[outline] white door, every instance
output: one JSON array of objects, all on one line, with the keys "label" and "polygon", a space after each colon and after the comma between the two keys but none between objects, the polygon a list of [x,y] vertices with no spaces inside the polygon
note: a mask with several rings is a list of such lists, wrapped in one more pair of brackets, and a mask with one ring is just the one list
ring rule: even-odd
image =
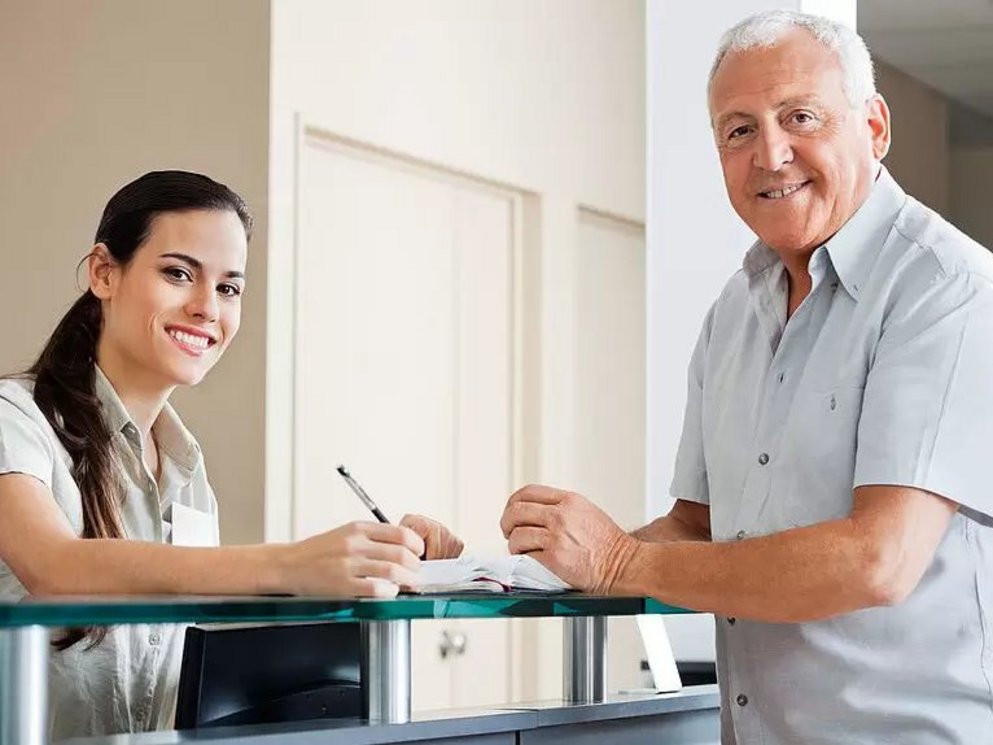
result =
[{"label": "white door", "polygon": [[[384,155],[308,129],[302,138],[298,162],[293,535],[298,539],[350,520],[371,518],[333,469],[343,462],[393,522],[409,511],[430,515],[453,527],[478,555],[504,550],[497,519],[514,484],[515,249],[519,246],[520,197],[515,193],[406,159]],[[413,708],[439,708],[507,701],[509,691],[510,629],[504,622],[435,622],[413,624]],[[466,638],[464,652],[441,657],[440,647],[443,632]]]},{"label": "white door", "polygon": [[[645,460],[645,253],[644,225],[582,208],[578,212],[577,248],[577,408],[582,425],[576,431],[577,475],[575,489],[590,496],[627,531],[641,526],[644,522]],[[608,627],[608,690],[641,686],[642,676],[638,665],[644,653],[634,618],[611,618]]]}]

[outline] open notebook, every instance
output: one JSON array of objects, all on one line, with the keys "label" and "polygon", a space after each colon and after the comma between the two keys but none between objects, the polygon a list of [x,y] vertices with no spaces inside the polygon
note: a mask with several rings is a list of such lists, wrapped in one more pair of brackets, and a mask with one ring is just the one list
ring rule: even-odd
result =
[{"label": "open notebook", "polygon": [[420,574],[421,584],[410,591],[422,594],[467,592],[501,592],[519,590],[550,592],[564,592],[572,588],[537,561],[529,556],[517,555],[479,559],[465,556],[455,559],[422,561]]}]

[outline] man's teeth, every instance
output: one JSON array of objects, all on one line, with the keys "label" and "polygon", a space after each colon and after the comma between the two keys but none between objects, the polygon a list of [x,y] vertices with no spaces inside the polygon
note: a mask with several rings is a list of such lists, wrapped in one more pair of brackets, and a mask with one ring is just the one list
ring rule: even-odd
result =
[{"label": "man's teeth", "polygon": [[169,335],[178,341],[187,345],[203,349],[207,348],[209,341],[207,337],[191,334],[176,330],[169,330]]},{"label": "man's teeth", "polygon": [[781,190],[773,190],[762,193],[768,198],[777,199],[788,195],[800,189],[805,184],[796,184],[798,185],[788,186]]}]

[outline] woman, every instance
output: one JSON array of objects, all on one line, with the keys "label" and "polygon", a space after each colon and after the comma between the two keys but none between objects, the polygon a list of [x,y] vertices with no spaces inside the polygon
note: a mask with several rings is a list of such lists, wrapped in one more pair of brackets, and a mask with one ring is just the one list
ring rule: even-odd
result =
[{"label": "woman", "polygon": [[[148,173],[119,190],[108,202],[87,260],[89,289],[70,307],[28,373],[0,381],[0,597],[18,598],[28,594],[246,594],[267,593],[392,596],[400,585],[415,583],[419,556],[424,550],[431,559],[459,554],[461,543],[438,523],[414,515],[404,519],[407,527],[356,522],[297,543],[217,547],[217,503],[208,483],[200,448],[166,401],[177,385],[196,385],[219,359],[238,331],[251,217],[243,200],[227,187],[199,174],[170,171]],[[51,738],[171,727],[183,636],[182,626],[144,625],[70,631],[56,639],[50,674]]]}]

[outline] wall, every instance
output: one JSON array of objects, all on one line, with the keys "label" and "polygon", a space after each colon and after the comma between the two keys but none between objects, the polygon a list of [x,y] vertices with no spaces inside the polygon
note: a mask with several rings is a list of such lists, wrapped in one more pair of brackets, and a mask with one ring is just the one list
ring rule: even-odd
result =
[{"label": "wall", "polygon": [[884,162],[894,177],[907,192],[940,213],[947,215],[951,204],[950,161],[948,126],[949,104],[943,95],[878,58],[875,63],[878,90],[890,106],[893,136],[892,146]]},{"label": "wall", "polygon": [[[582,205],[639,222],[644,219],[645,145],[644,3],[640,0],[604,3],[599,0],[490,0],[468,3],[457,0],[421,0],[415,3],[301,0],[273,3],[272,69],[271,228],[268,396],[269,442],[267,537],[280,540],[288,536],[289,516],[283,495],[293,490],[290,466],[292,395],[293,194],[296,129],[302,121],[336,135],[494,181],[535,195],[535,217],[525,227],[546,250],[525,259],[540,264],[540,305],[529,320],[542,339],[540,376],[556,384],[542,387],[536,426],[540,442],[570,442],[576,407],[571,364],[575,354],[575,318],[571,280],[575,270],[577,208]],[[568,485],[574,476],[571,447],[536,448],[528,477]]]},{"label": "wall", "polygon": [[230,185],[247,199],[258,220],[250,254],[242,331],[224,358],[198,389],[177,392],[173,400],[206,452],[209,476],[222,505],[221,532],[225,543],[261,540],[264,427],[265,300],[266,295],[269,8],[265,0],[175,0],[169,3],[135,3],[128,0],[33,1],[0,0],[0,88],[5,96],[0,125],[0,223],[3,227],[5,272],[0,275],[0,314],[17,322],[5,324],[0,370],[13,371],[28,365],[77,293],[73,269],[88,252],[104,203],[117,188],[148,169],[179,168],[202,171]]},{"label": "wall", "polygon": [[989,249],[993,250],[993,210],[990,203],[990,196],[993,192],[993,146],[989,145],[983,146],[978,145],[965,148],[955,148],[951,155],[951,220],[962,230]]}]

